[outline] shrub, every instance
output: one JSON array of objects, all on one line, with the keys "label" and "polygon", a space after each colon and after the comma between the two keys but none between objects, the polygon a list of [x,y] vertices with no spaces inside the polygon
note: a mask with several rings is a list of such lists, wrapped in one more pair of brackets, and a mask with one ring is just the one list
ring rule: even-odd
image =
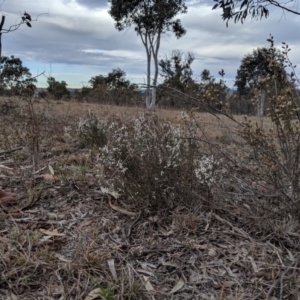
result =
[{"label": "shrub", "polygon": [[195,174],[200,183],[206,187],[210,188],[213,184],[215,184],[217,179],[220,180],[221,178],[222,172],[220,172],[221,168],[221,160],[217,160],[214,156],[215,155],[206,156],[208,155],[203,155],[201,159],[195,159],[194,162]]},{"label": "shrub", "polygon": [[[254,155],[254,164],[258,165],[260,179],[262,179],[276,191],[281,208],[276,210],[281,214],[294,214],[299,216],[300,208],[300,184],[299,180],[300,170],[300,146],[299,142],[300,138],[300,117],[298,101],[298,96],[295,87],[296,78],[294,76],[294,69],[289,76],[282,76],[282,72],[277,72],[276,65],[270,58],[269,65],[274,74],[272,78],[261,78],[260,83],[264,85],[267,91],[269,98],[269,102],[268,115],[271,120],[272,126],[266,129],[262,124],[254,124],[246,117],[241,131],[241,135],[252,150]],[[283,45],[284,50],[283,53],[286,57],[286,64],[293,69],[294,67],[289,61],[287,54],[289,51],[288,45]],[[285,87],[280,90],[275,88],[279,77]],[[273,41],[271,38],[271,50],[274,49]],[[273,87],[276,93],[271,93]],[[272,210],[276,211],[275,206]]]},{"label": "shrub", "polygon": [[99,147],[103,147],[107,142],[107,134],[108,126],[107,121],[103,121],[99,119],[96,115],[91,112],[89,112],[87,118],[85,119],[81,119],[78,124],[78,131],[80,140],[82,145],[85,146],[93,147],[94,146]]},{"label": "shrub", "polygon": [[192,127],[186,130],[159,121],[155,116],[139,117],[128,123],[121,123],[109,121],[100,121],[91,113],[86,120],[81,120],[79,126],[79,134],[86,144],[90,146],[98,143],[100,152],[100,161],[104,168],[106,182],[127,199],[135,202],[136,204],[154,209],[169,208],[179,204],[191,205],[199,200],[199,196],[204,191],[208,192],[211,187],[215,182],[214,178],[217,172],[218,165],[214,157],[206,156],[201,152],[201,144],[195,138],[195,133]]},{"label": "shrub", "polygon": [[176,194],[185,173],[184,162],[187,153],[187,148],[186,141],[182,139],[183,135],[182,131],[167,124],[160,124],[156,119],[140,117],[134,120],[131,124],[119,126],[115,123],[111,124],[109,129],[111,134],[108,144],[100,149],[101,153],[101,160],[105,168],[106,173],[114,177],[113,184],[115,189],[120,190],[128,199],[136,199],[142,201],[142,205],[158,207],[172,206],[176,197]]},{"label": "shrub", "polygon": [[49,93],[50,94],[54,96],[56,100],[61,99],[64,95],[66,99],[70,97],[70,93],[68,89],[67,88],[67,84],[65,81],[61,81],[61,82],[55,80],[55,78],[51,77],[50,76],[47,80],[48,85],[47,90]]}]

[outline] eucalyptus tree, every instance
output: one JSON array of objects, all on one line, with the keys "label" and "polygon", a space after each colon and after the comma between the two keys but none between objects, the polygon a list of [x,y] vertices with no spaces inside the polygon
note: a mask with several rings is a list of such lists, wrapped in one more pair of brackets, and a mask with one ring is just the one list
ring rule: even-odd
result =
[{"label": "eucalyptus tree", "polygon": [[[109,11],[110,14],[114,20],[116,29],[120,31],[133,26],[137,34],[141,39],[146,51],[147,61],[147,81],[146,102],[146,106],[149,110],[154,107],[156,102],[156,89],[159,70],[158,54],[160,47],[162,35],[168,32],[173,32],[177,38],[182,37],[186,32],[181,23],[180,19],[173,19],[179,14],[187,13],[187,7],[184,0],[111,0],[111,7]],[[154,62],[154,74],[152,84],[151,81],[151,63]]]},{"label": "eucalyptus tree", "polygon": [[1,94],[18,95],[25,89],[29,86],[36,87],[34,85],[37,81],[35,77],[32,77],[32,75],[27,67],[23,66],[21,59],[13,56],[8,57],[2,56],[0,60],[0,90]]},{"label": "eucalyptus tree", "polygon": [[256,91],[257,105],[257,114],[262,117],[264,113],[265,103],[267,92],[271,90],[269,86],[271,85],[274,93],[278,93],[281,88],[284,88],[283,83],[287,75],[287,74],[284,68],[284,56],[282,52],[272,47],[264,47],[255,49],[252,53],[247,55],[242,59],[241,64],[237,72],[235,84],[240,94],[242,94],[250,90]]},{"label": "eucalyptus tree", "polygon": [[188,52],[185,56],[181,51],[177,50],[173,50],[170,56],[167,56],[159,61],[160,70],[161,70],[160,74],[164,79],[163,85],[167,86],[172,87],[181,91],[184,92],[188,86],[192,82],[192,78],[193,72],[191,66],[195,58],[193,54]]},{"label": "eucalyptus tree", "polygon": [[276,7],[280,9],[284,12],[288,12],[296,15],[300,15],[299,6],[295,5],[294,1],[284,0],[258,0],[260,1],[252,0],[212,0],[216,2],[212,9],[222,8],[222,17],[226,22],[227,27],[230,20],[234,20],[235,23],[239,22],[243,23],[247,18],[256,19],[267,18],[269,15],[269,7]]},{"label": "eucalyptus tree", "polygon": [[49,93],[50,94],[54,96],[57,100],[62,98],[64,96],[68,97],[70,96],[70,92],[67,88],[67,84],[68,85],[65,81],[58,82],[60,81],[56,81],[54,77],[48,77],[47,82],[48,85],[47,90]]},{"label": "eucalyptus tree", "polygon": [[91,84],[92,88],[92,89],[96,89],[98,85],[105,86],[110,90],[119,89],[137,90],[137,85],[132,83],[128,80],[126,80],[126,72],[119,68],[116,69],[113,69],[112,72],[108,73],[105,77],[105,75],[98,75],[91,78],[89,82]]}]

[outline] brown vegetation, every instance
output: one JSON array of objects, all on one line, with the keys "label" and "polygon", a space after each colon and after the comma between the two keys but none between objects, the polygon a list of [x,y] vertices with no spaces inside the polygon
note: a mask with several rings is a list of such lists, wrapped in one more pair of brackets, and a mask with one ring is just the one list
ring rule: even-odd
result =
[{"label": "brown vegetation", "polygon": [[[182,112],[174,110],[158,110],[151,114],[140,108],[66,102],[40,103],[24,102],[20,111],[18,106],[0,119],[0,187],[4,198],[13,195],[10,201],[0,201],[0,299],[132,299],[297,299],[299,292],[299,220],[286,210],[286,205],[278,189],[270,185],[255,160],[253,153],[238,133],[241,127],[227,118],[204,113]],[[150,206],[140,198],[132,199],[119,193],[108,185],[116,175],[105,171],[98,148],[85,144],[79,137],[77,129],[79,120],[87,117],[88,111],[92,111],[99,119],[130,127],[133,120],[142,116],[154,121],[155,130],[165,123],[186,130],[194,127],[196,146],[193,151],[199,155],[213,155],[221,164],[222,173],[212,184],[204,181],[202,185],[195,184],[195,176],[188,173],[178,179],[181,183],[180,199],[174,198],[172,205],[158,208]],[[272,127],[269,120],[265,117],[265,129]],[[180,176],[178,168],[174,176]]]}]

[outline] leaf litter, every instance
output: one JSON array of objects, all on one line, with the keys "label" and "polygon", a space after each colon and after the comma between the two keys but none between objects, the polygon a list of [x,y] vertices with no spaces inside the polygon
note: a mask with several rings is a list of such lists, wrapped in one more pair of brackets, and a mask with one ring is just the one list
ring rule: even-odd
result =
[{"label": "leaf litter", "polygon": [[[61,138],[56,144],[66,150],[55,154],[45,147],[42,151],[44,157],[41,161],[45,168],[31,180],[28,174],[28,161],[21,161],[19,166],[6,168],[2,163],[0,170],[0,268],[0,299],[175,299],[297,299],[300,293],[299,236],[294,232],[293,247],[284,243],[274,235],[269,238],[254,232],[238,217],[232,218],[231,214],[219,214],[227,210],[233,213],[231,205],[222,204],[222,210],[213,211],[201,205],[193,210],[188,210],[178,207],[167,213],[143,211],[124,205],[125,199],[113,191],[101,186],[101,178],[97,161],[89,160],[87,173],[84,177],[74,173],[65,175],[58,166],[70,160],[70,155],[65,153],[72,153],[73,163],[91,155],[87,150],[79,148],[76,142],[66,144]],[[0,157],[4,161],[9,161],[11,153],[3,152]],[[25,148],[19,147],[12,155],[21,155]]]}]

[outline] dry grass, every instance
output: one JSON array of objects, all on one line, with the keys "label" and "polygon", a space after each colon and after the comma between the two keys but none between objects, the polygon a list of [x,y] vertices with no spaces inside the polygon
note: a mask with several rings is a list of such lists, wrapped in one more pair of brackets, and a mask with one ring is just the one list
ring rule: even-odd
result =
[{"label": "dry grass", "polygon": [[[91,110],[100,117],[124,121],[146,113],[141,108],[59,102],[54,105],[40,102],[35,108],[45,115],[41,130],[40,161],[39,168],[35,174],[31,174],[30,155],[25,135],[27,115],[11,115],[0,117],[0,189],[17,195],[1,202],[0,217],[0,299],[193,299],[298,299],[300,292],[299,239],[298,222],[289,216],[284,216],[262,229],[262,223],[267,224],[258,207],[267,201],[269,206],[273,200],[261,194],[253,205],[244,192],[252,186],[246,170],[239,169],[239,178],[230,178],[228,183],[221,184],[205,196],[211,205],[201,202],[192,209],[178,206],[169,211],[139,211],[131,204],[126,203],[126,199],[116,199],[114,195],[101,188],[101,169],[96,156],[88,149],[81,148],[76,135],[77,120]],[[206,113],[195,113],[194,117],[200,125],[199,138],[209,140],[226,154],[238,160],[246,159],[239,145],[234,143],[238,127],[232,122],[221,116],[221,121]],[[179,126],[185,122],[180,111],[157,110],[160,119]],[[69,134],[64,133],[66,126],[70,128]],[[264,124],[270,126],[268,121]]]}]

